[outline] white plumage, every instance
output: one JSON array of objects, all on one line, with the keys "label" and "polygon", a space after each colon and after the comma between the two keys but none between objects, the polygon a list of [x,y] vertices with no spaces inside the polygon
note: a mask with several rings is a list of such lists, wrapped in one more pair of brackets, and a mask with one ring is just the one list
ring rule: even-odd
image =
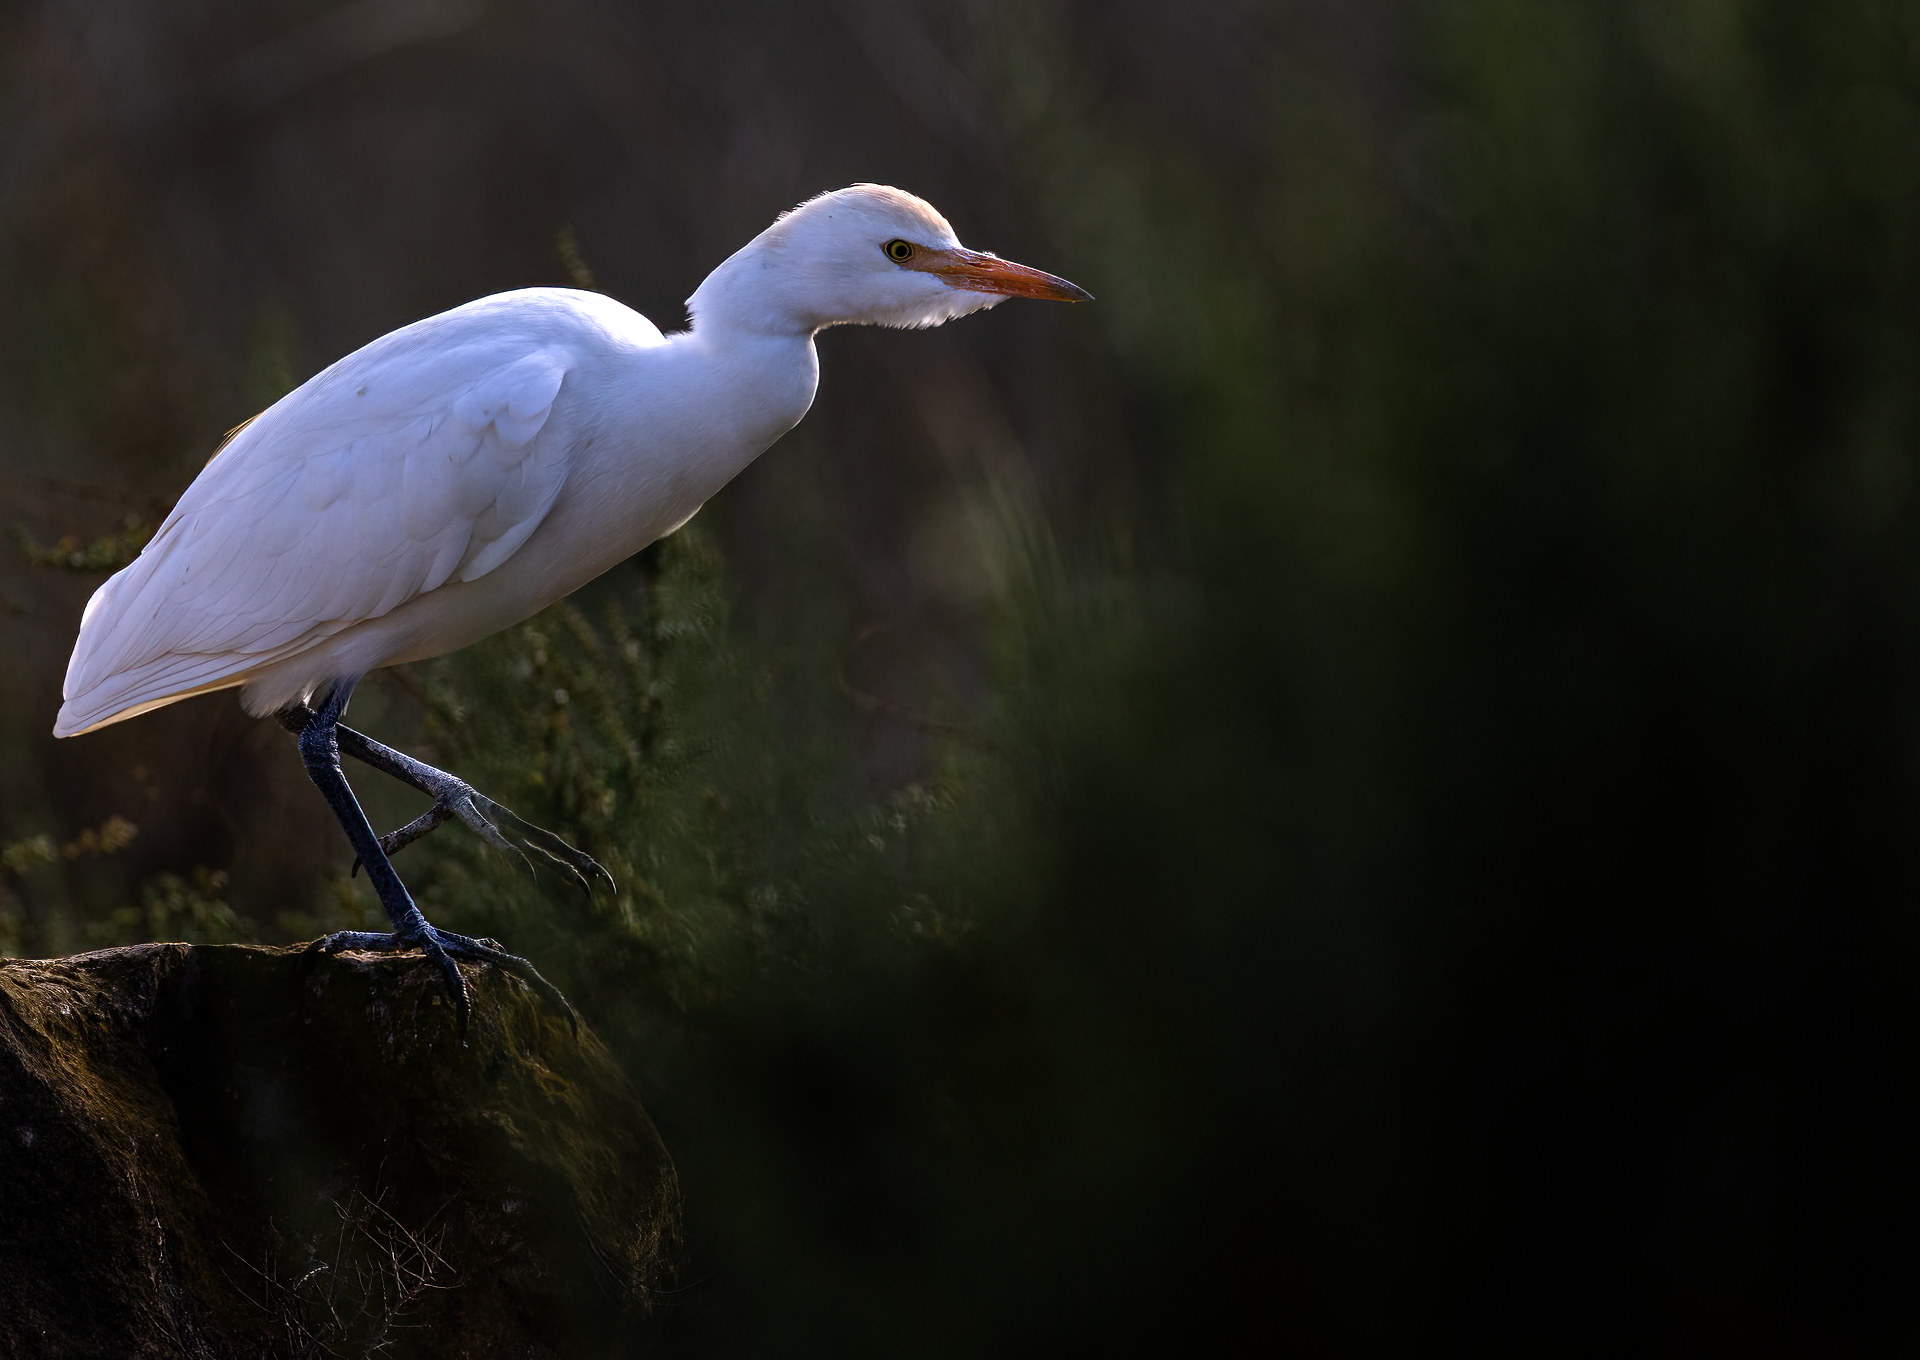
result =
[{"label": "white plumage", "polygon": [[962,249],[944,217],[901,190],[865,185],[822,195],[787,214],[715,270],[688,301],[694,325],[668,337],[632,310],[596,293],[541,287],[487,297],[384,336],[318,374],[239,430],[193,482],[140,557],[97,590],[84,613],[54,734],[76,735],[197,693],[238,686],[249,712],[271,713],[380,666],[444,654],[527,617],[675,528],[806,413],[817,381],[813,334],[836,323],[930,326],[1016,295],[1081,300],[1087,295],[1058,278]]}]

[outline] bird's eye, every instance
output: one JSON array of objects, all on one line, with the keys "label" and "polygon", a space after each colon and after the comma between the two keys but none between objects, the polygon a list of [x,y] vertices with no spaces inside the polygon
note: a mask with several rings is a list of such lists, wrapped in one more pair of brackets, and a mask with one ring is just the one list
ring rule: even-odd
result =
[{"label": "bird's eye", "polygon": [[883,246],[883,250],[890,259],[897,263],[904,263],[913,258],[916,252],[915,246],[911,243],[902,239],[895,239],[888,242]]}]

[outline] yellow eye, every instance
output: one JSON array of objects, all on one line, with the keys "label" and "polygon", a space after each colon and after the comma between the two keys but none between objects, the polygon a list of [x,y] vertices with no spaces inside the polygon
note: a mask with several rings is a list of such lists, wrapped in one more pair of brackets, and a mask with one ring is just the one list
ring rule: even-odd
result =
[{"label": "yellow eye", "polygon": [[895,239],[888,242],[883,246],[883,250],[890,259],[897,263],[904,263],[912,259],[916,253],[916,247],[911,243],[902,239]]}]

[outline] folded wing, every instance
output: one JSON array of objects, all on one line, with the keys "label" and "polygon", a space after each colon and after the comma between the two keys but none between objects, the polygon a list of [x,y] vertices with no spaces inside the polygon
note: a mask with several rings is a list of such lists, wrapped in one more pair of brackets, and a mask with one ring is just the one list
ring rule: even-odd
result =
[{"label": "folded wing", "polygon": [[56,735],[71,735],[187,694],[218,687],[252,669],[300,653],[358,622],[383,616],[410,599],[455,580],[475,581],[505,562],[540,525],[566,481],[570,450],[564,438],[542,437],[568,371],[564,350],[491,343],[334,366],[243,427],[197,478],[138,559],[103,585],[87,607],[67,675]]}]

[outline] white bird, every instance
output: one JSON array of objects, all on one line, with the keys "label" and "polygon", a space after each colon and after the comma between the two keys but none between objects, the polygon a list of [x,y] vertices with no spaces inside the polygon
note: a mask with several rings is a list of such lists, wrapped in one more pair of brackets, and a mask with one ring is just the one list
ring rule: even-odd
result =
[{"label": "white bird", "polygon": [[[859,185],[817,196],[789,212],[714,270],[689,298],[690,328],[669,335],[608,296],[570,289],[530,288],[480,299],[381,337],[320,372],[236,431],[197,477],[136,560],[104,583],[85,606],[54,735],[75,736],[194,695],[235,686],[250,714],[275,714],[296,733],[307,770],[340,821],[395,927],[390,935],[346,931],[315,942],[316,951],[420,949],[438,965],[465,1034],[469,1003],[455,957],[490,962],[529,981],[573,1019],[564,999],[524,959],[426,923],[387,856],[454,815],[501,848],[531,847],[588,880],[601,866],[449,776],[338,725],[355,683],[371,669],[446,654],[527,618],[673,530],[805,415],[818,383],[814,335],[835,324],[930,327],[1016,296],[1083,302],[1090,295],[1061,278],[961,247],[948,222],[925,201],[894,187]],[[430,812],[384,839],[373,833],[338,765],[342,750],[434,797]]]}]

